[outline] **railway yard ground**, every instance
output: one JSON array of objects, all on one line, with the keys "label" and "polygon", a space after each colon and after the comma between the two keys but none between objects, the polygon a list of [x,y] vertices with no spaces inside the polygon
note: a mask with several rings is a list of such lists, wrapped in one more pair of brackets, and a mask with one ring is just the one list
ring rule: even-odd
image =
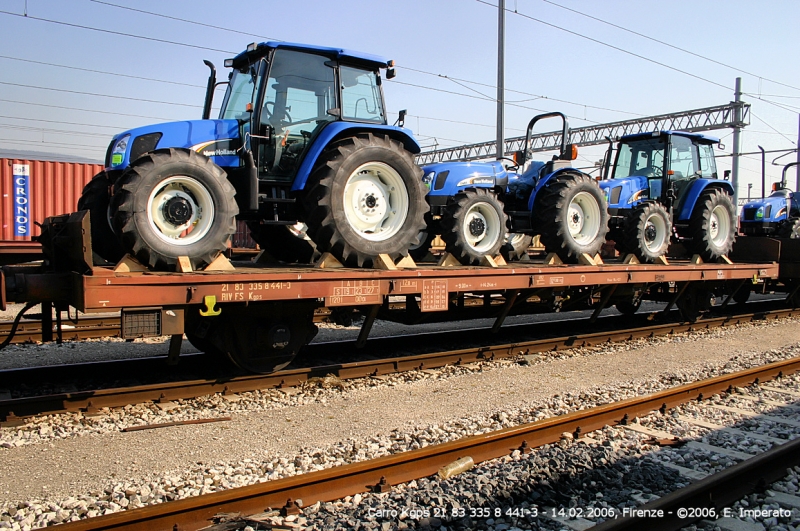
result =
[{"label": "railway yard ground", "polygon": [[[101,411],[91,416],[79,412],[30,419],[21,427],[0,428],[0,528],[28,529],[274,479],[400,452],[575,411],[754,366],[799,356],[798,318],[772,320],[639,340],[370,378],[224,396],[222,394],[166,403],[148,403]],[[447,500],[459,490],[480,489],[480,481],[504,488],[508,477],[537,475],[529,467],[526,472],[503,471],[504,460],[479,467],[479,487],[454,484],[442,494],[440,482],[421,480],[394,489],[388,500],[385,495],[360,495],[335,503],[317,504],[285,519],[276,513],[267,523],[290,528],[343,529],[459,528],[433,518],[400,520],[376,518],[369,510],[396,503],[422,510],[444,497]],[[583,457],[567,458],[563,445],[579,446],[576,441],[549,445],[530,463],[533,468],[554,459],[567,459],[562,464],[565,471],[578,462],[593,467],[614,466],[614,456],[601,454],[609,448],[636,448],[627,454],[640,456],[658,453],[654,447],[641,444],[635,433],[608,427],[588,440]],[[0,358],[31,355],[29,360],[58,351],[94,351],[88,359],[118,351],[163,354],[164,341],[126,343],[121,340],[66,343],[63,346],[13,345]],[[526,526],[510,519],[484,519],[480,521],[480,529],[576,529],[548,518]],[[630,495],[644,503],[655,489],[660,477],[642,475],[629,486]],[[133,425],[167,423],[176,420],[218,418],[219,422],[126,432],[122,428]],[[323,326],[320,336],[326,340],[357,336],[358,327]],[[765,529],[797,529],[800,512]],[[373,335],[404,333],[388,322],[376,325]],[[789,491],[797,489],[797,474],[786,480]],[[541,492],[547,492],[548,482],[530,486]],[[797,378],[784,378],[800,392]],[[465,326],[463,323],[437,324],[430,327]],[[743,450],[752,442],[746,440],[738,443]]]}]

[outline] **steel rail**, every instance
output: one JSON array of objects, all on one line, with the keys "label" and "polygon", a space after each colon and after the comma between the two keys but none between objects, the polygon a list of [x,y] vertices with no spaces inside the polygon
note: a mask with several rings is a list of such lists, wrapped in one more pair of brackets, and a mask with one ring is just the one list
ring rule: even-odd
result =
[{"label": "steel rail", "polygon": [[[70,321],[63,322],[61,330],[63,340],[70,340],[93,339],[105,337],[118,337],[120,333],[120,317],[83,317],[76,322]],[[40,321],[22,321],[19,326],[11,342],[13,344],[37,342],[42,342],[42,326]],[[12,326],[12,322],[0,322],[0,341],[4,340],[10,332]],[[57,333],[54,326],[53,334]]]},{"label": "steel rail", "polygon": [[288,500],[302,500],[302,507],[374,489],[380,484],[395,485],[435,474],[440,468],[462,457],[470,456],[476,463],[508,455],[514,451],[536,447],[558,441],[564,432],[585,433],[610,425],[619,425],[657,410],[664,412],[678,405],[759,381],[763,381],[800,370],[800,357],[684,385],[649,395],[626,400],[518,426],[372,460],[230,490],[65,524],[60,527],[63,531],[94,530],[170,530],[191,531],[208,526],[214,515],[221,513],[253,514],[284,506]]},{"label": "steel rail", "polygon": [[194,398],[217,393],[231,394],[268,389],[276,389],[299,386],[314,378],[332,374],[342,379],[380,376],[413,370],[434,369],[449,365],[457,365],[570,348],[586,347],[609,342],[619,342],[734,325],[751,321],[800,315],[800,310],[785,309],[772,312],[712,318],[692,323],[669,323],[622,330],[607,331],[469,348],[424,354],[288,370],[265,375],[248,375],[221,380],[203,379],[142,385],[138,386],[73,392],[0,400],[0,419],[4,419],[2,425],[11,426],[21,424],[23,418],[37,415],[79,411],[95,412],[99,409],[152,401],[160,402]]}]

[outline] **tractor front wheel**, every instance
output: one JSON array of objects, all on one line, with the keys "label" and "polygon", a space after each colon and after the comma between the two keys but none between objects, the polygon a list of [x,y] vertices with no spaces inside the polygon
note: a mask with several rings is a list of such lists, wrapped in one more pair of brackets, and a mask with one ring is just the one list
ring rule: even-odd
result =
[{"label": "tractor front wheel", "polygon": [[441,236],[446,245],[446,250],[453,255],[464,265],[478,264],[485,255],[492,256],[496,255],[505,238],[507,218],[503,210],[503,205],[490,190],[479,188],[459,192],[448,206],[446,213],[441,222],[442,232]]},{"label": "tractor front wheel", "polygon": [[518,233],[508,233],[506,236],[505,241],[500,251],[504,258],[508,261],[516,261],[524,259],[527,255],[528,248],[532,245],[533,237],[529,235]]},{"label": "tractor front wheel", "polygon": [[711,188],[703,191],[696,203],[689,222],[688,235],[692,240],[686,242],[688,250],[694,254],[700,255],[703,260],[714,261],[731,252],[735,240],[736,228],[736,218],[735,209],[729,195],[721,189]]},{"label": "tractor front wheel", "polygon": [[535,201],[533,214],[534,228],[540,231],[540,240],[547,252],[556,253],[563,262],[576,262],[583,253],[593,256],[600,251],[608,231],[608,222],[609,218],[606,199],[598,184],[588,175],[570,171],[556,175],[539,193]]},{"label": "tractor front wheel", "polygon": [[308,234],[322,252],[329,251],[346,266],[370,267],[379,254],[386,254],[394,258],[407,254],[410,247],[419,243],[419,235],[426,227],[424,216],[429,209],[426,201],[421,169],[415,164],[412,154],[406,150],[401,142],[379,133],[363,133],[331,143],[321,155],[308,181],[304,202],[307,215]]},{"label": "tractor front wheel", "polygon": [[641,263],[651,263],[666,253],[670,242],[671,226],[669,214],[662,204],[654,202],[645,202],[634,208],[625,219],[621,240],[619,247],[622,252],[634,254]]},{"label": "tractor front wheel", "polygon": [[782,225],[778,232],[778,236],[784,238],[796,239],[800,238],[800,218],[790,218]]},{"label": "tractor front wheel", "polygon": [[187,256],[194,270],[209,263],[227,248],[227,242],[236,230],[235,219],[239,209],[234,199],[235,192],[224,171],[205,156],[190,150],[169,148],[157,150],[140,157],[128,167],[115,185],[111,208],[115,232],[120,235],[124,248],[143,263],[154,269],[167,269],[173,267],[181,256]]}]

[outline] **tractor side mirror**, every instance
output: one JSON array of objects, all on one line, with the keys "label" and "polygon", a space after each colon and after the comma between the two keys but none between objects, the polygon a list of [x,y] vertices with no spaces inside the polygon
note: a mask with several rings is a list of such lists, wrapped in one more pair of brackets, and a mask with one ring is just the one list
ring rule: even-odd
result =
[{"label": "tractor side mirror", "polygon": [[724,170],[723,175],[724,180],[729,180],[730,178],[731,170]]},{"label": "tractor side mirror", "polygon": [[519,150],[521,151],[517,151],[513,152],[512,158],[515,164],[516,165],[521,168],[524,165],[525,161],[525,156],[524,151]]},{"label": "tractor side mirror", "polygon": [[386,72],[386,78],[387,80],[392,79],[395,77],[396,77],[396,70],[393,68],[389,68]]}]

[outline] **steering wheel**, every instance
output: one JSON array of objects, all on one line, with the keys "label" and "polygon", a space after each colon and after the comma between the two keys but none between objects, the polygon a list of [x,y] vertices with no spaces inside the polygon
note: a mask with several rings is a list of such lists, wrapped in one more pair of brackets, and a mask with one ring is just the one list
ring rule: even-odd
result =
[{"label": "steering wheel", "polygon": [[[266,101],[263,107],[264,116],[262,116],[262,123],[266,121],[272,122],[274,114],[275,102],[271,101]],[[288,123],[292,123],[292,119],[288,112],[284,109],[282,117],[277,120]],[[273,111],[268,110],[271,104]]]},{"label": "steering wheel", "polygon": [[662,170],[660,167],[648,166],[638,170],[634,172],[634,175],[649,177],[662,177]]}]

